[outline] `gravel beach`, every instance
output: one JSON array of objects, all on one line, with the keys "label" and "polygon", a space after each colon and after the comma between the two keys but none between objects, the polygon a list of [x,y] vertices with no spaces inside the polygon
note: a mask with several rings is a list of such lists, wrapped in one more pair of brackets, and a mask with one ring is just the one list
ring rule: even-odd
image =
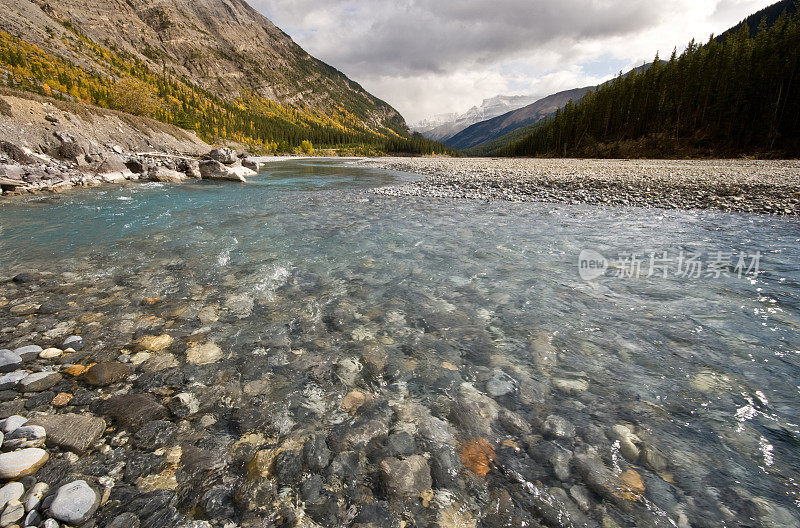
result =
[{"label": "gravel beach", "polygon": [[784,215],[800,215],[800,161],[706,160],[632,160],[437,158],[384,158],[365,160],[359,163],[369,166],[424,175],[423,179],[407,185],[377,189],[377,193],[394,196],[424,196],[437,198],[551,202],[575,204],[584,203],[601,205],[649,207],[676,209],[716,209],[724,211]]}]

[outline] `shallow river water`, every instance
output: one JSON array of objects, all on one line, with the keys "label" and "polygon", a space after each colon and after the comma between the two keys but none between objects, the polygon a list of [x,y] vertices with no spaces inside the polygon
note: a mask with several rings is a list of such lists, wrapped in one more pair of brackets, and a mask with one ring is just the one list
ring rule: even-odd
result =
[{"label": "shallow river water", "polygon": [[[795,219],[707,212],[381,197],[367,192],[372,187],[402,182],[414,177],[322,160],[276,163],[246,185],[195,183],[183,185],[143,184],[13,200],[0,204],[0,269],[5,279],[26,271],[38,276],[33,284],[0,286],[0,304],[47,303],[49,314],[16,318],[0,307],[0,349],[25,344],[58,345],[66,334],[82,334],[93,360],[135,360],[130,380],[95,393],[99,400],[116,393],[193,394],[200,407],[191,415],[169,418],[177,428],[165,441],[125,443],[102,455],[127,463],[110,498],[118,509],[138,493],[152,493],[143,477],[164,471],[163,449],[178,445],[214,460],[198,472],[179,466],[170,506],[183,517],[266,527],[294,518],[324,526],[590,526],[799,526],[800,515],[800,226]],[[579,254],[588,249],[607,257],[608,270],[586,281],[579,275]],[[284,456],[252,480],[255,454],[298,452],[299,463]],[[140,353],[142,336],[167,334],[175,341],[165,350]],[[73,471],[98,474],[105,461],[92,454]],[[315,465],[308,450],[318,434],[329,459]],[[187,360],[196,346],[216,351],[207,361]],[[70,412],[103,412],[91,402]]]}]

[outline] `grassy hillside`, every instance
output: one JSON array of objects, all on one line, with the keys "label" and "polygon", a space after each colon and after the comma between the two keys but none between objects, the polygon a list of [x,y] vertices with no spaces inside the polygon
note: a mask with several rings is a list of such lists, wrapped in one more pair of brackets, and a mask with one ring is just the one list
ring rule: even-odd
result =
[{"label": "grassy hillside", "polygon": [[496,152],[502,156],[575,156],[580,157],[653,156],[677,157],[690,156],[732,156],[744,154],[763,156],[800,156],[800,18],[796,14],[779,16],[772,27],[764,27],[753,37],[746,23],[734,34],[723,40],[712,39],[705,45],[690,44],[686,51],[665,64],[658,62],[648,70],[621,77],[584,97],[580,104],[570,104],[553,118],[523,138]]}]

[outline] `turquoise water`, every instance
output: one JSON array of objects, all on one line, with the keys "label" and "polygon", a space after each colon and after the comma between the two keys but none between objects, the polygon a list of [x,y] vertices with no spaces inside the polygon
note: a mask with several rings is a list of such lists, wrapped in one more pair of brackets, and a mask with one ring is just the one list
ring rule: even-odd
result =
[{"label": "turquoise water", "polygon": [[[369,188],[407,181],[414,176],[323,161],[277,163],[246,185],[195,183],[178,186],[152,183],[6,201],[0,205],[0,267],[8,277],[31,269],[48,277],[46,284],[31,291],[8,287],[0,294],[11,301],[56,302],[64,309],[21,328],[0,310],[0,345],[42,335],[59,322],[70,321],[100,353],[115,357],[141,335],[168,333],[180,341],[198,333],[222,347],[226,357],[201,369],[192,383],[210,384],[223,373],[242,384],[267,379],[272,389],[208,411],[217,422],[205,432],[228,435],[243,408],[262,417],[257,424],[284,439],[312,432],[329,434],[341,425],[369,417],[383,421],[391,431],[412,431],[421,454],[478,436],[490,439],[498,454],[488,476],[433,488],[453,494],[474,519],[481,519],[492,489],[509,490],[517,508],[541,522],[543,509],[526,504],[526,483],[547,489],[570,514],[548,524],[601,523],[605,517],[622,526],[772,526],[800,524],[800,397],[800,229],[795,219],[715,213],[384,197],[368,193]],[[628,252],[646,259],[651,253],[677,255],[699,252],[707,263],[718,250],[732,255],[722,277],[616,277],[615,257]],[[574,461],[558,471],[547,454],[552,449],[595,456],[615,473],[633,469],[643,478],[644,492],[631,500],[605,495]],[[583,281],[578,274],[578,255],[589,248],[609,258],[613,268],[596,281]],[[339,398],[354,389],[372,393],[378,403],[354,418],[338,411]],[[556,439],[543,423],[554,414],[575,425],[575,434]],[[612,428],[630,425],[639,456],[625,455]],[[744,255],[748,264],[760,252],[759,275],[736,272],[736,256]],[[490,408],[489,419],[469,413],[476,398]],[[589,489],[588,509],[577,508],[574,489]],[[448,436],[430,434],[430,417],[445,422]],[[85,313],[100,314],[100,324],[82,321]],[[507,412],[529,426],[510,426]],[[376,472],[368,463],[361,478],[369,480]],[[142,306],[142,298],[162,298],[154,306]],[[233,480],[242,470],[226,467]],[[182,363],[182,348],[171,350]]]}]

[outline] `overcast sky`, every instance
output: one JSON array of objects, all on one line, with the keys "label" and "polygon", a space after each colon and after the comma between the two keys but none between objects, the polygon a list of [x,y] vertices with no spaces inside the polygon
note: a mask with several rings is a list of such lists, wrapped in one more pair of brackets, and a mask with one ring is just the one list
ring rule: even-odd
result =
[{"label": "overcast sky", "polygon": [[488,98],[499,94],[544,96],[566,89],[597,84],[619,72],[653,59],[657,50],[667,59],[675,45],[681,51],[692,38],[705,41],[712,32],[716,34],[778,0],[533,0],[249,0],[252,4],[311,54],[337,68],[400,111],[410,124],[439,113],[462,112]]}]

